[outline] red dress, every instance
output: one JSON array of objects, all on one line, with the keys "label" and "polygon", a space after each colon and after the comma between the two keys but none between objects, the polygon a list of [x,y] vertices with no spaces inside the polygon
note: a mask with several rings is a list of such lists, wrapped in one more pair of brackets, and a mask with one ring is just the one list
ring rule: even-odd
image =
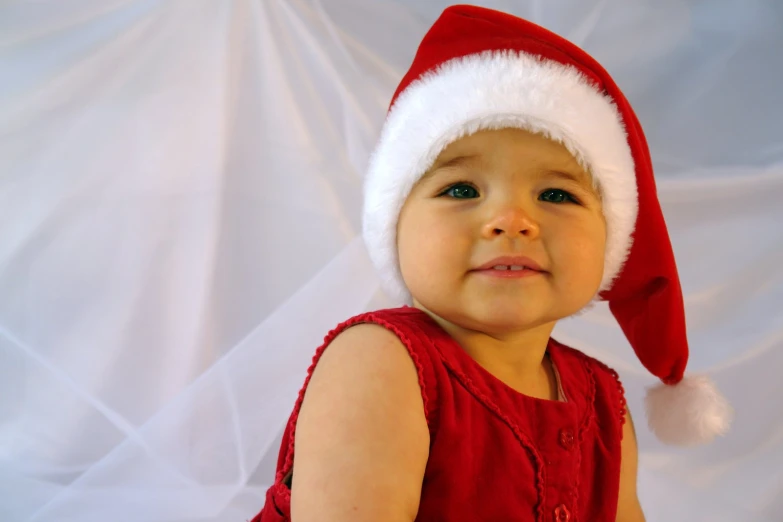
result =
[{"label": "red dress", "polygon": [[615,522],[619,486],[621,443],[625,404],[622,387],[614,371],[582,353],[551,340],[547,350],[557,373],[563,401],[550,401],[533,398],[520,394],[483,369],[431,318],[418,309],[405,307],[363,314],[346,321],[330,333],[316,355],[285,431],[278,462],[275,482],[267,493],[265,506],[252,522],[280,522],[290,520],[290,490],[285,480],[293,465],[295,425],[309,377],[326,347],[345,328],[360,323],[376,323],[394,332],[406,346],[417,368],[430,434],[430,451],[424,477],[417,522],[529,521],[548,522]]}]

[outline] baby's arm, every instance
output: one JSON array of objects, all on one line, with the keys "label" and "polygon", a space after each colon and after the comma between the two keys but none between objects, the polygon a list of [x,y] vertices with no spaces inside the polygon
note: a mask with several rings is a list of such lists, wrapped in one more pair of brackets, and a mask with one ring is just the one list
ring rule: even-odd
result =
[{"label": "baby's arm", "polygon": [[429,433],[416,369],[405,347],[395,335],[378,325],[362,324],[348,329],[337,337],[326,350],[317,365],[306,391],[296,428],[291,508],[291,522],[412,522],[417,514],[429,446]]},{"label": "baby's arm", "polygon": [[646,522],[637,495],[637,479],[638,453],[636,435],[630,411],[626,410],[626,421],[623,428],[623,437],[621,455],[620,487],[616,522]]}]

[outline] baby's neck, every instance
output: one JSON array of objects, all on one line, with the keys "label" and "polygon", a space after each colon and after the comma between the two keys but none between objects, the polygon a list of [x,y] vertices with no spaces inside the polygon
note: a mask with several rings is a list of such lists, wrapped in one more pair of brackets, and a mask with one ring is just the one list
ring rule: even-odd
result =
[{"label": "baby's neck", "polygon": [[486,335],[462,335],[455,338],[467,353],[480,365],[504,383],[523,394],[539,398],[555,400],[557,396],[557,388],[550,361],[546,355],[549,338],[552,328],[527,331],[532,335],[520,335],[505,339],[500,339]]},{"label": "baby's neck", "polygon": [[557,396],[557,386],[551,362],[546,355],[551,333],[555,324],[551,323],[521,331],[500,334],[464,329],[425,310],[477,363],[504,383],[523,394],[539,398],[555,400]]}]

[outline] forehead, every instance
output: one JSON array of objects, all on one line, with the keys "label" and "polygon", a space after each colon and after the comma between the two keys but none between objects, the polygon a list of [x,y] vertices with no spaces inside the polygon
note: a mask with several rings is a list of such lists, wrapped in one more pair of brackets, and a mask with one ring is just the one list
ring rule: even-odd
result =
[{"label": "forehead", "polygon": [[591,175],[568,149],[561,143],[552,140],[542,135],[521,129],[511,128],[507,129],[486,130],[461,138],[450,144],[438,155],[430,169],[424,174],[427,178],[438,172],[463,167],[499,168],[523,166],[546,171],[558,177],[566,178],[596,188]]},{"label": "forehead", "polygon": [[435,162],[435,166],[458,156],[472,156],[478,159],[500,161],[504,159],[524,159],[535,162],[548,161],[579,166],[579,162],[562,143],[552,140],[540,134],[517,128],[505,128],[493,130],[483,130],[467,136],[462,137],[451,143],[441,152]]}]

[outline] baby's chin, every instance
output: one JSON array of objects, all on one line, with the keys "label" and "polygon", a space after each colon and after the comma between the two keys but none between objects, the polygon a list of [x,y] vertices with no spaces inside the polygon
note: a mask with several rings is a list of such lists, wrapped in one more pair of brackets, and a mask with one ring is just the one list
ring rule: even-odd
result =
[{"label": "baby's chin", "polygon": [[562,311],[548,310],[530,303],[515,301],[499,300],[495,302],[463,304],[453,302],[449,303],[431,303],[427,308],[419,303],[418,307],[454,325],[464,329],[489,334],[506,334],[535,329],[551,324],[572,314],[568,310]]},{"label": "baby's chin", "polygon": [[506,310],[501,313],[496,313],[486,310],[472,310],[463,316],[462,321],[473,325],[473,329],[488,334],[505,334],[516,333],[536,329],[546,325],[552,324],[559,320],[559,316],[527,310]]}]

